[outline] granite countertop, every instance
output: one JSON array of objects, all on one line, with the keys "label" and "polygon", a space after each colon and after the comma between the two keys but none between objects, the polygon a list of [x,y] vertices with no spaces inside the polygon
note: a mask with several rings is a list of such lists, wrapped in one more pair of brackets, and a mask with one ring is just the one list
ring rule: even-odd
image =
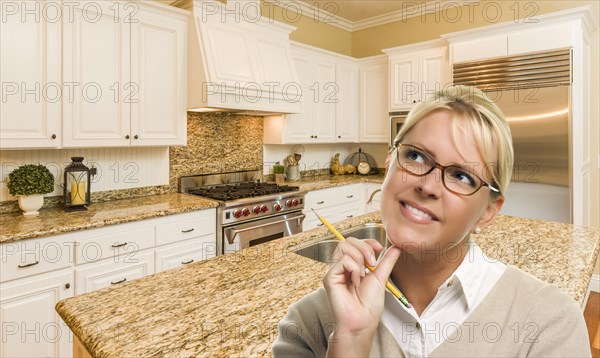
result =
[{"label": "granite countertop", "polygon": [[214,208],[219,205],[216,201],[185,194],[174,193],[170,194],[157,195],[95,203],[89,206],[87,211],[66,212],[63,208],[57,208],[41,209],[39,215],[31,217],[24,217],[21,212],[1,214],[0,219],[0,243],[12,242],[25,239],[29,239],[69,232],[140,220],[203,209]]},{"label": "granite countertop", "polygon": [[[152,195],[130,199],[114,200],[93,204],[89,206],[87,211],[67,212],[59,207],[42,209],[37,217],[24,217],[21,212],[8,213],[0,215],[0,244],[27,239],[31,239],[75,231],[88,229],[140,220],[192,211],[217,207],[219,202],[187,194],[173,193],[172,194]],[[305,178],[299,181],[290,181],[285,184],[299,186],[301,191],[308,191],[358,183],[383,183],[383,175],[364,176],[360,175],[347,175],[343,176],[325,175],[319,175]]]},{"label": "granite countertop", "polygon": [[286,181],[285,184],[299,186],[300,190],[305,191],[310,191],[330,188],[333,187],[361,183],[371,183],[382,184],[384,179],[383,174],[373,175],[360,175],[321,175],[305,177],[297,181]]},{"label": "granite countertop", "polygon": [[[288,246],[304,243],[329,234],[324,227],[252,247],[238,252],[145,277],[116,287],[108,288],[60,301],[55,308],[90,353],[97,357],[200,356],[235,356],[270,357],[272,343],[277,336],[277,324],[284,316],[289,305],[321,286],[328,265],[291,253]],[[600,250],[599,230],[558,223],[499,215],[484,233],[477,235],[475,239],[487,255],[518,267],[562,289],[579,303],[583,302],[596,259]],[[371,213],[334,224],[342,230],[367,222],[380,222],[379,213]]]}]

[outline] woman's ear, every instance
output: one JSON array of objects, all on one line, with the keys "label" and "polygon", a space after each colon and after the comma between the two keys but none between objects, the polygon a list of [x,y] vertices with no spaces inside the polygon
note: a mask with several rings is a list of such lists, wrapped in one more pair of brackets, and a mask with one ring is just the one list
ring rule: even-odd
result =
[{"label": "woman's ear", "polygon": [[487,227],[491,222],[492,220],[501,209],[504,202],[504,196],[500,196],[495,199],[491,199],[488,203],[482,214],[482,215],[477,223],[476,227],[483,229]]}]

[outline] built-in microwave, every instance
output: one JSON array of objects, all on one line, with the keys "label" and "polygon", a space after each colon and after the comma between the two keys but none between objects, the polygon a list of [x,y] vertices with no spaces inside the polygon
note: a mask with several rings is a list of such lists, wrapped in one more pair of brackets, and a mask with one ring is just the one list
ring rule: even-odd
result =
[{"label": "built-in microwave", "polygon": [[391,128],[390,133],[390,145],[394,147],[394,140],[397,134],[400,130],[405,121],[407,116],[409,112],[407,111],[396,111],[394,112],[389,112],[390,120],[390,124]]}]

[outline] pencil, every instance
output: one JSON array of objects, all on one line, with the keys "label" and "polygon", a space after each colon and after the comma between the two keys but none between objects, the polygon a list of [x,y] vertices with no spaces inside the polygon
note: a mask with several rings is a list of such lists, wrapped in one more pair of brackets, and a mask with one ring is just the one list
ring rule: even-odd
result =
[{"label": "pencil", "polygon": [[[404,306],[408,308],[412,307],[412,306],[406,297],[388,280],[386,283],[386,287]],[[318,218],[337,239],[341,241],[345,241],[345,239],[338,230],[334,227],[323,217],[316,213],[315,209],[311,209],[315,214]],[[369,271],[374,272],[375,268],[365,263],[365,265]]]}]

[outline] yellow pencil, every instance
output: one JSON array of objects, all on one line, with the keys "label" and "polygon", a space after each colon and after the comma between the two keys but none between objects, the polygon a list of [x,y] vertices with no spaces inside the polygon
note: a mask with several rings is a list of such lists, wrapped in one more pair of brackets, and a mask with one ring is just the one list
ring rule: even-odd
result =
[{"label": "yellow pencil", "polygon": [[[386,287],[404,306],[408,308],[412,307],[412,306],[406,297],[391,283],[388,280],[386,283]],[[312,210],[318,218],[337,239],[341,241],[346,241],[342,234],[334,227],[323,217],[316,213],[316,212],[313,208]],[[365,265],[369,271],[374,272],[375,268],[365,263]]]}]

